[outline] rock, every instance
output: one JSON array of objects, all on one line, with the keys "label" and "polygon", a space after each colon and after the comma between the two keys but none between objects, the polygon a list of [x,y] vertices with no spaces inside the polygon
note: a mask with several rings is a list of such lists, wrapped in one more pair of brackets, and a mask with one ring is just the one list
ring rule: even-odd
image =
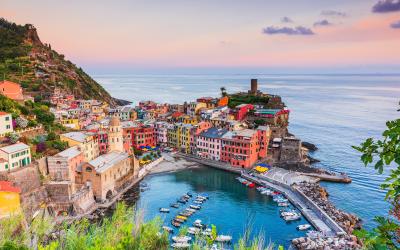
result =
[{"label": "rock", "polygon": [[302,146],[306,148],[310,151],[312,152],[317,150],[318,149],[316,145],[308,142],[303,141],[302,144]]}]

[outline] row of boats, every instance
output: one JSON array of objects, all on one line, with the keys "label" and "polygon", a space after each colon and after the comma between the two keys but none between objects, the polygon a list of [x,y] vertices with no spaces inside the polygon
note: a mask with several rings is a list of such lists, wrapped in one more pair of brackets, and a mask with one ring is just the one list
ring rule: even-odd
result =
[{"label": "row of boats", "polygon": [[[194,198],[189,206],[179,212],[171,221],[171,223],[174,227],[179,228],[182,224],[186,223],[190,216],[196,213],[209,198],[208,194],[199,194]],[[208,228],[200,219],[196,219],[190,228],[189,226],[187,231],[189,235],[196,236],[200,235],[207,236],[211,236],[211,228]],[[192,237],[184,235],[180,235],[178,236],[173,236],[172,239],[174,242],[170,247],[177,248],[189,248]],[[171,208],[178,208],[187,204],[188,204],[193,196],[192,194],[188,192],[177,199],[177,202],[169,204]],[[226,235],[218,235],[215,240],[217,242],[223,242],[228,243],[232,241],[232,236]],[[167,231],[169,233],[173,233],[173,228],[167,226],[163,226],[163,230]],[[160,208],[160,213],[170,213],[170,208]]]}]

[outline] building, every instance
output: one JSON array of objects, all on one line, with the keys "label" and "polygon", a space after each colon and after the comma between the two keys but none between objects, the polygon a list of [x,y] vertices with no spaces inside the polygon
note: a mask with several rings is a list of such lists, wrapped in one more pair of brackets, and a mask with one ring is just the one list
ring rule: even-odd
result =
[{"label": "building", "polygon": [[132,167],[131,164],[131,160],[127,152],[123,152],[113,151],[106,154],[100,156],[88,162],[83,164],[80,174],[80,181],[83,185],[85,182],[88,186],[92,187],[95,200],[100,201],[104,201],[113,197],[120,189],[124,183],[123,181],[125,177],[131,174]]},{"label": "building", "polygon": [[126,132],[131,134],[131,147],[138,148],[142,146],[149,146],[153,147],[156,146],[157,139],[156,138],[155,128],[150,126],[145,126],[143,125],[141,126],[129,129],[130,130]]},{"label": "building", "polygon": [[156,122],[154,125],[156,140],[156,144],[161,145],[166,145],[168,141],[168,127],[169,123],[165,122]]},{"label": "building", "polygon": [[79,119],[75,118],[61,118],[59,122],[64,126],[72,129],[79,130],[80,128]]},{"label": "building", "polygon": [[212,127],[199,134],[197,137],[197,142],[196,140],[197,148],[197,155],[200,157],[207,159],[219,161],[221,158],[222,138],[228,131],[225,129],[221,129],[213,127]]},{"label": "building", "polygon": [[191,141],[191,132],[194,127],[192,124],[188,124],[180,123],[178,127],[179,133],[180,139],[179,137],[179,142],[178,146],[180,151],[184,153],[189,154],[191,153],[191,149],[190,145]]},{"label": "building", "polygon": [[[245,129],[237,131],[230,131],[223,136],[222,143],[221,161],[231,164],[231,166],[243,168],[250,168],[263,156],[267,154],[265,153],[259,154],[260,148],[260,135],[264,135],[264,132],[249,129]],[[265,147],[266,140],[269,140],[269,138],[263,138],[263,147]]]},{"label": "building", "polygon": [[0,137],[5,136],[5,134],[13,132],[12,119],[11,114],[4,112],[0,112]]},{"label": "building", "polygon": [[0,148],[0,171],[8,171],[13,170],[17,168],[26,166],[30,164],[31,162],[31,156],[30,147],[27,145],[23,143],[18,143],[11,145]]},{"label": "building", "polygon": [[254,109],[254,106],[250,104],[241,104],[237,106],[232,110],[232,114],[234,115],[235,119],[236,120],[241,121],[245,119],[249,111]]},{"label": "building", "polygon": [[2,219],[18,213],[21,211],[20,201],[20,197],[21,189],[17,187],[14,187],[11,182],[7,181],[0,181],[0,219]]},{"label": "building", "polygon": [[68,132],[70,133],[61,134],[60,137],[61,141],[67,142],[69,147],[77,146],[83,151],[85,160],[88,161],[92,160],[97,157],[99,156],[100,152],[99,153],[99,148],[97,136],[93,133],[89,132]]},{"label": "building", "polygon": [[124,150],[123,139],[123,135],[122,126],[119,118],[115,116],[111,118],[111,119],[108,130],[108,134],[109,150],[110,152],[115,151],[123,152]]},{"label": "building", "polygon": [[23,101],[24,99],[23,92],[21,87],[20,84],[13,82],[5,80],[4,79],[1,83],[0,81],[0,94],[1,94],[7,97],[16,101]]},{"label": "building", "polygon": [[71,183],[75,183],[75,173],[77,169],[84,161],[84,155],[82,151],[77,146],[73,146],[53,156],[49,156],[47,159],[48,171],[50,179],[54,181],[67,181]]}]

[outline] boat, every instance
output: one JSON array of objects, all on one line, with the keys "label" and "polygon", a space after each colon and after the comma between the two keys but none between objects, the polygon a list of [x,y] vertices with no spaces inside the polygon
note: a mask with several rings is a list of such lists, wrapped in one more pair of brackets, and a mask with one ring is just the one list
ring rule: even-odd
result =
[{"label": "boat", "polygon": [[189,207],[193,209],[200,210],[201,208],[201,206],[197,205],[190,205]]},{"label": "boat", "polygon": [[202,224],[202,221],[198,219],[193,223],[193,226],[199,228],[204,229],[206,226]]},{"label": "boat", "polygon": [[189,248],[190,246],[190,244],[186,242],[177,242],[172,244],[171,243],[171,247],[175,249],[185,248]]},{"label": "boat", "polygon": [[181,225],[181,223],[175,220],[173,220],[172,219],[171,224],[176,227],[180,227]]},{"label": "boat", "polygon": [[179,215],[177,216],[176,217],[176,218],[184,220],[187,220],[187,217]]},{"label": "boat", "polygon": [[247,182],[246,185],[247,187],[254,188],[255,186],[256,185],[252,182]]},{"label": "boat", "polygon": [[289,203],[287,202],[278,202],[278,206],[281,207],[288,207],[289,205]]},{"label": "boat", "polygon": [[185,211],[177,213],[181,216],[183,216],[188,217],[192,215],[193,213]]},{"label": "boat", "polygon": [[188,229],[188,233],[194,235],[200,233],[201,230],[199,228],[195,227],[189,227]]},{"label": "boat", "polygon": [[187,196],[192,197],[193,196],[191,192],[187,192],[186,194]]},{"label": "boat", "polygon": [[269,189],[265,189],[260,192],[262,195],[268,195],[268,196],[272,194],[272,191]]},{"label": "boat", "polygon": [[184,224],[185,220],[178,218],[174,218],[174,220],[182,224],[183,222]]},{"label": "boat", "polygon": [[172,203],[171,202],[170,207],[175,208],[179,208],[179,204],[177,203]]},{"label": "boat", "polygon": [[161,208],[158,210],[162,213],[169,213],[170,211],[170,209],[166,208]]},{"label": "boat", "polygon": [[197,211],[196,209],[188,208],[186,208],[185,211],[192,212],[193,213]]},{"label": "boat", "polygon": [[280,215],[281,215],[281,217],[289,216],[294,215],[298,215],[298,213],[294,210],[290,210],[286,211],[282,211]]},{"label": "boat", "polygon": [[230,242],[232,240],[232,236],[228,235],[218,235],[215,240],[215,241],[220,242]]},{"label": "boat", "polygon": [[294,214],[296,215],[291,215],[285,216],[282,218],[286,221],[294,221],[299,219],[302,217],[298,214]]},{"label": "boat", "polygon": [[194,203],[197,204],[203,204],[203,202],[201,201],[195,200]]},{"label": "boat", "polygon": [[173,229],[170,227],[166,226],[162,226],[162,229],[167,232],[169,233],[173,233]]},{"label": "boat", "polygon": [[177,202],[179,203],[186,204],[187,202],[187,201],[182,199],[178,199]]},{"label": "boat", "polygon": [[310,226],[312,225],[307,224],[304,224],[297,226],[297,229],[301,231],[306,230],[307,230],[312,227]]},{"label": "boat", "polygon": [[206,236],[210,236],[211,234],[211,229],[209,228],[207,228],[201,233]]},{"label": "boat", "polygon": [[174,242],[187,242],[191,240],[192,238],[189,236],[173,236],[172,239]]},{"label": "boat", "polygon": [[260,192],[266,189],[267,189],[267,188],[263,186],[260,186],[256,188],[258,192],[259,190]]}]

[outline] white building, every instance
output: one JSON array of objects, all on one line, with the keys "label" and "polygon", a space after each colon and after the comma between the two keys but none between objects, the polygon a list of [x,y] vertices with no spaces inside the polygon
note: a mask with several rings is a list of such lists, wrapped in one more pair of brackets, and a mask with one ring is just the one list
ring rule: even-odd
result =
[{"label": "white building", "polygon": [[12,119],[11,114],[3,112],[0,112],[0,137],[4,136],[6,133],[10,133],[13,132]]},{"label": "white building", "polygon": [[18,143],[11,145],[0,148],[0,171],[7,171],[11,170],[28,165],[31,163],[31,156],[30,147],[27,145],[23,143]]},{"label": "white building", "polygon": [[169,123],[165,122],[156,122],[154,125],[156,136],[157,143],[158,145],[167,144],[168,142],[168,136],[167,138],[168,130],[167,132]]}]

